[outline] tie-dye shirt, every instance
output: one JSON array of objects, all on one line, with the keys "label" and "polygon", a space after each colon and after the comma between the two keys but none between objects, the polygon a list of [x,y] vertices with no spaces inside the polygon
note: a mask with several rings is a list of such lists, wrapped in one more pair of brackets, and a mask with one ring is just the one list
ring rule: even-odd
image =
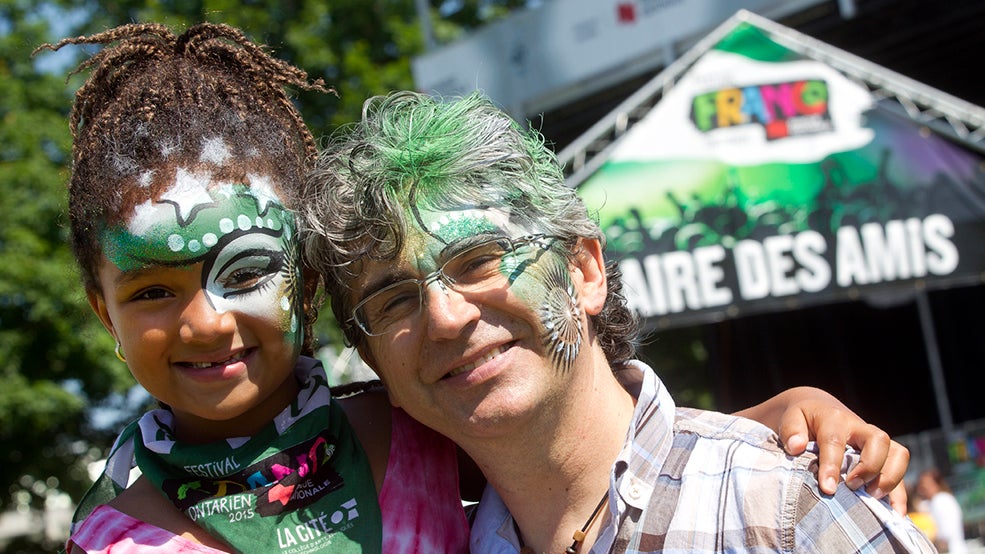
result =
[{"label": "tie-dye shirt", "polygon": [[386,475],[379,498],[383,522],[383,552],[404,554],[461,553],[468,553],[469,527],[461,501],[459,486],[456,447],[449,439],[414,420],[401,409],[393,408],[392,415],[391,447]]}]

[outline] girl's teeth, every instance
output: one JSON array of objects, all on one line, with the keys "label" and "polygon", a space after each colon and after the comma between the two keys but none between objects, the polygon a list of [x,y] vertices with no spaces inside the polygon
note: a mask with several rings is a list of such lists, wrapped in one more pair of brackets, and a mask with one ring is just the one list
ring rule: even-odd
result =
[{"label": "girl's teeth", "polygon": [[194,369],[205,369],[213,367],[218,365],[222,365],[238,361],[244,357],[245,353],[241,353],[230,357],[225,360],[218,362],[189,362],[187,365]]}]

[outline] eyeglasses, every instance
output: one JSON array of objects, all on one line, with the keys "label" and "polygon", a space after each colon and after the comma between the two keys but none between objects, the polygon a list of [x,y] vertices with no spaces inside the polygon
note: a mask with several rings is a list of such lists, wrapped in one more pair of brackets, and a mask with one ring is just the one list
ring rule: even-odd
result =
[{"label": "eyeglasses", "polygon": [[437,270],[420,279],[407,279],[392,284],[369,295],[354,307],[351,319],[367,336],[379,336],[411,325],[425,303],[425,290],[435,281],[445,290],[450,289],[459,293],[475,293],[501,286],[506,282],[507,274],[521,268],[519,263],[514,266],[504,264],[504,259],[515,254],[518,249],[531,244],[545,250],[561,238],[540,234],[511,239],[502,237],[491,238],[472,245],[451,257]]}]

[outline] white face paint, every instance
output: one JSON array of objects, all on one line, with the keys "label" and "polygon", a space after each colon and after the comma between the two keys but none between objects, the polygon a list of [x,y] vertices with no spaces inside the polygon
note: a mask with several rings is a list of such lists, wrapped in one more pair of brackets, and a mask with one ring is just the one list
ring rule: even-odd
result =
[{"label": "white face paint", "polygon": [[224,245],[211,259],[207,259],[203,271],[203,286],[216,312],[236,311],[262,318],[275,318],[291,334],[298,332],[299,320],[291,311],[299,300],[293,297],[298,290],[292,286],[290,271],[290,236],[274,236],[259,231],[246,232]]}]

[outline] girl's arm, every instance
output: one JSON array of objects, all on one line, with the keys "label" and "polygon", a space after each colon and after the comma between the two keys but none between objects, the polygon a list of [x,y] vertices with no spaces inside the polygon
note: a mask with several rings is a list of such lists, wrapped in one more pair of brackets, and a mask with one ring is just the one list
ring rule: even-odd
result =
[{"label": "girl's arm", "polygon": [[833,494],[838,483],[845,447],[850,446],[860,451],[861,460],[846,476],[846,484],[853,490],[867,483],[866,491],[879,499],[889,493],[889,501],[898,512],[905,513],[906,499],[905,487],[900,486],[909,461],[909,451],[900,444],[891,440],[888,434],[872,424],[868,424],[836,398],[823,390],[812,387],[795,387],[784,391],[760,404],[740,411],[734,414],[759,421],[777,432],[787,452],[793,455],[803,452],[809,440],[813,439],[819,447],[819,462],[818,479],[821,492]]}]

